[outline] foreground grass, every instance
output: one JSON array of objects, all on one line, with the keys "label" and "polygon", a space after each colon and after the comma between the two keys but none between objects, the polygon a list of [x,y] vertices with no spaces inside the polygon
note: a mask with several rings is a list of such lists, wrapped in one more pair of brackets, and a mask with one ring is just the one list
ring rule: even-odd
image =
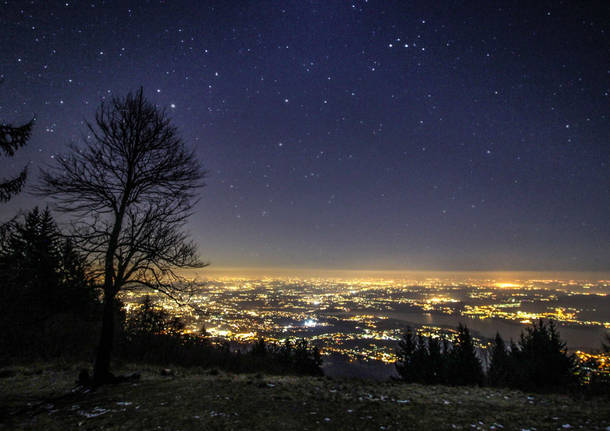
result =
[{"label": "foreground grass", "polygon": [[143,367],[125,367],[124,373],[138,371],[142,373],[141,381],[103,387],[88,393],[72,392],[78,365],[17,368],[11,369],[0,378],[0,429],[68,430],[73,429],[106,430],[284,430],[288,429],[369,430],[454,430],[564,430],[569,429],[610,430],[610,404],[607,399],[582,400],[558,395],[533,395],[520,392],[487,388],[460,388],[340,380],[324,378],[247,375],[235,375],[202,370],[178,369],[175,376],[162,377],[157,370]]}]

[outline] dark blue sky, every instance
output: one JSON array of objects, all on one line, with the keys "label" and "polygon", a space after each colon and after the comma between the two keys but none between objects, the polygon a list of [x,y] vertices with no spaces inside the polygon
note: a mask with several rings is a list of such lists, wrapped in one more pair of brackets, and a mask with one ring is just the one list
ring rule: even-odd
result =
[{"label": "dark blue sky", "polygon": [[[101,100],[143,86],[147,97],[167,109],[187,142],[195,147],[210,176],[189,227],[205,258],[218,267],[292,267],[372,269],[525,270],[610,270],[610,101],[609,10],[602,2],[298,1],[137,1],[6,1],[0,2],[0,120],[17,123],[36,115],[35,134],[16,159],[2,159],[2,173],[13,174],[29,160],[34,171],[81,137],[84,119],[91,119]],[[23,194],[0,208],[2,218],[33,206],[37,199]]]}]

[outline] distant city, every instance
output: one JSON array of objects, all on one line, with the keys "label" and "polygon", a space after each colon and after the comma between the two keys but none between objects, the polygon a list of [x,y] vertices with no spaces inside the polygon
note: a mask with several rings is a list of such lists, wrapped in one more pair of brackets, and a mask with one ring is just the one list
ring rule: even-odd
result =
[{"label": "distant city", "polygon": [[[583,359],[599,350],[603,336],[610,328],[610,279],[591,282],[548,280],[473,280],[455,281],[440,279],[413,280],[365,279],[361,280],[268,278],[257,279],[223,277],[199,282],[197,291],[185,307],[160,294],[151,294],[158,304],[183,319],[188,333],[202,333],[203,329],[214,342],[230,342],[237,346],[261,339],[277,343],[304,338],[316,345],[331,362],[340,358],[348,362],[391,364],[396,361],[396,346],[408,325],[424,336],[444,337],[451,341],[458,323],[466,323],[473,332],[477,346],[484,352],[497,330],[507,340],[517,341],[522,330],[540,318],[555,320],[568,348]],[[127,310],[133,309],[146,293],[128,291],[123,298]]]}]

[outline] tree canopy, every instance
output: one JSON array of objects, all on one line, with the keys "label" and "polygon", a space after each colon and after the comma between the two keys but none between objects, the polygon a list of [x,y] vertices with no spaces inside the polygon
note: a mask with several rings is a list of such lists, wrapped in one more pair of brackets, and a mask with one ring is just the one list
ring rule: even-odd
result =
[{"label": "tree canopy", "polygon": [[99,271],[104,283],[104,312],[102,332],[94,374],[95,382],[102,383],[110,377],[109,369],[112,344],[116,294],[124,289],[145,288],[154,289],[176,299],[191,288],[177,272],[176,268],[205,266],[198,259],[196,247],[188,238],[183,226],[190,215],[205,174],[193,151],[189,150],[164,110],[148,101],[140,88],[137,92],[114,98],[109,103],[103,102],[97,111],[94,123],[86,123],[90,137],[79,146],[73,145],[69,154],[56,158],[56,164],[42,171],[38,193],[54,200],[58,209],[78,217],[74,224],[74,245],[87,254],[89,260]]}]

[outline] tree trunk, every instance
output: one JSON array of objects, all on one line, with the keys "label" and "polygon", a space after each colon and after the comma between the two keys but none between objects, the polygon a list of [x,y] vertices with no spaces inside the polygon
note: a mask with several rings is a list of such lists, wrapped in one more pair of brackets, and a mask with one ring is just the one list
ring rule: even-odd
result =
[{"label": "tree trunk", "polygon": [[101,334],[94,369],[93,381],[95,385],[101,385],[112,381],[113,377],[110,372],[110,361],[113,344],[114,332],[114,319],[115,297],[118,291],[115,271],[114,266],[114,258],[123,219],[127,198],[127,191],[123,197],[120,210],[116,216],[112,232],[109,239],[105,259],[104,286],[104,303]]},{"label": "tree trunk", "polygon": [[94,384],[99,385],[107,383],[111,380],[110,367],[110,361],[114,335],[114,326],[115,318],[114,314],[115,302],[115,295],[107,291],[104,294],[103,314],[101,334],[94,367],[94,373],[93,378]]}]

